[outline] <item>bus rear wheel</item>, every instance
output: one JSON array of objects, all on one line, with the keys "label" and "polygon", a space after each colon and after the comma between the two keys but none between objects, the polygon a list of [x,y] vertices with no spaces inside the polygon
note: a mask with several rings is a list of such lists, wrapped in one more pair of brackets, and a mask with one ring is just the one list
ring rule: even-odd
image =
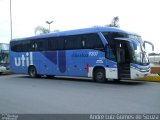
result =
[{"label": "bus rear wheel", "polygon": [[35,78],[39,75],[37,75],[37,71],[35,67],[34,66],[30,66],[32,67],[29,67],[28,73],[31,78]]},{"label": "bus rear wheel", "polygon": [[101,83],[102,83],[106,82],[106,78],[105,71],[103,68],[97,68],[94,72],[94,79],[93,77],[94,81]]}]

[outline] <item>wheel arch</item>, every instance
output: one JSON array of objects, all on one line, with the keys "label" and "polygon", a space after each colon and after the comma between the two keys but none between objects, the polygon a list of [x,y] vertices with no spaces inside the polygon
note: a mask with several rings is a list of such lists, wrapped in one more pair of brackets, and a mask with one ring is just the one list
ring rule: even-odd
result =
[{"label": "wheel arch", "polygon": [[[41,75],[40,74],[38,74],[36,66],[33,65],[28,66],[28,73],[30,77],[34,78],[41,77]],[[34,68],[34,71],[32,75],[31,74],[30,70],[33,70],[33,69],[30,68]],[[32,76],[33,75],[33,76]]]},{"label": "wheel arch", "polygon": [[93,76],[94,76],[94,72],[98,69],[100,69],[100,68],[104,70],[106,74],[106,70],[104,66],[96,66],[93,68],[92,75]]},{"label": "wheel arch", "polygon": [[29,65],[28,68],[28,72],[29,74],[29,70],[32,66],[33,67],[37,70],[35,66],[33,65]]},{"label": "wheel arch", "polygon": [[106,71],[104,66],[98,66],[94,67],[94,68],[92,72],[93,72],[93,80],[100,83],[103,83],[107,81],[106,76]]}]

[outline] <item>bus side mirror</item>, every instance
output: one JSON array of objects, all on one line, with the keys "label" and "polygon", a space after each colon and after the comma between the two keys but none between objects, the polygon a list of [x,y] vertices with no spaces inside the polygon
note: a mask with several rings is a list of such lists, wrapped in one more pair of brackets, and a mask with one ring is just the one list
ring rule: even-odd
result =
[{"label": "bus side mirror", "polygon": [[144,41],[143,45],[145,49],[146,45],[146,43],[150,45],[151,45],[152,49],[153,52],[154,50],[154,44],[148,41]]}]

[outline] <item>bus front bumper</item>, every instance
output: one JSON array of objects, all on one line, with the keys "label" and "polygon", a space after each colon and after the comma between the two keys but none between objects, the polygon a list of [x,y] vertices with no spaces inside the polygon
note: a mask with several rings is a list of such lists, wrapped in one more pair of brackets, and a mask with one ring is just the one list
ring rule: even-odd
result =
[{"label": "bus front bumper", "polygon": [[148,69],[144,71],[138,69],[132,68],[131,69],[131,79],[143,78],[149,76],[150,74],[150,69]]}]

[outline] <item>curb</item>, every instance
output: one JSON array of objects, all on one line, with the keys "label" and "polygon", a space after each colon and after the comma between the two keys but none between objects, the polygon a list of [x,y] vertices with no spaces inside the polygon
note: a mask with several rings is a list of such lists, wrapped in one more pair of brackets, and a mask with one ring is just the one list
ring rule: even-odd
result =
[{"label": "curb", "polygon": [[152,82],[160,82],[160,76],[148,76],[146,77],[137,79],[140,80]]}]

